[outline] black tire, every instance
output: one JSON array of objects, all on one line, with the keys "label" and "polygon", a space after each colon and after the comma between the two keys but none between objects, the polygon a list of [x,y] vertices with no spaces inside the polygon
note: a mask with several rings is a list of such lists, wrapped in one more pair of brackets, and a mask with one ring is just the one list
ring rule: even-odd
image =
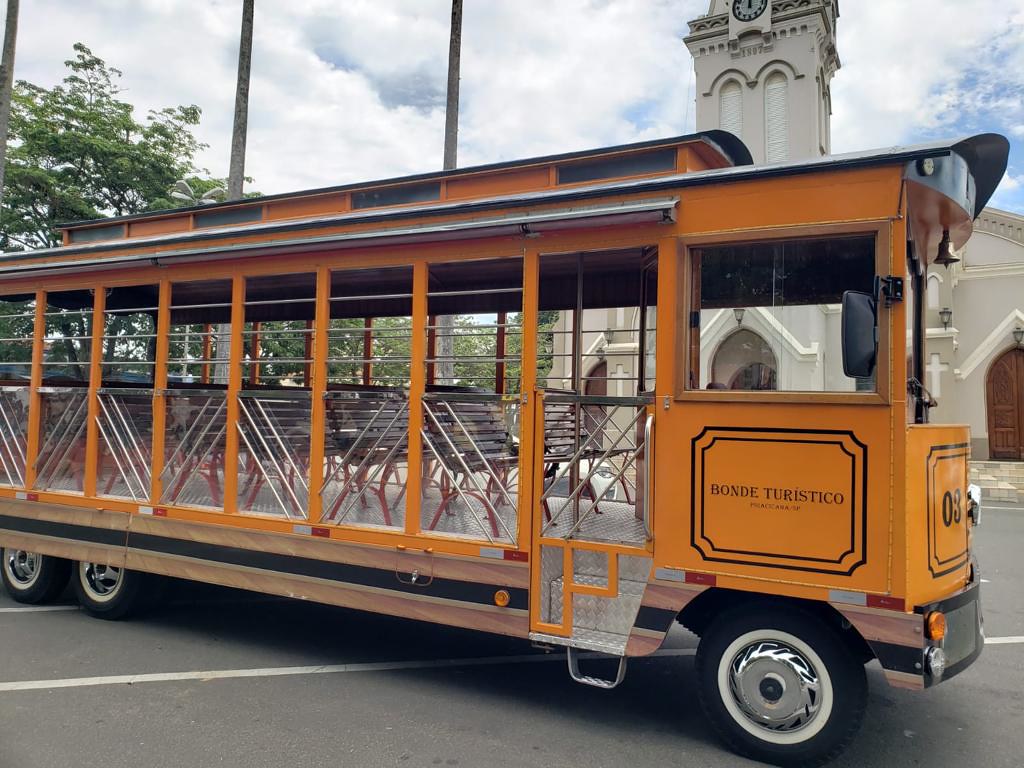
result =
[{"label": "black tire", "polygon": [[[837,757],[855,737],[862,721],[867,699],[867,683],[864,665],[835,629],[815,614],[795,606],[774,604],[742,607],[723,613],[703,634],[696,658],[699,698],[706,716],[727,746],[740,755],[788,768],[813,768]],[[775,719],[774,728],[758,721],[758,716]]]},{"label": "black tire", "polygon": [[72,575],[72,583],[77,600],[84,611],[94,617],[112,621],[126,618],[138,612],[145,604],[151,592],[150,587],[156,587],[155,579],[148,574],[98,563],[82,562],[75,563]]},{"label": "black tire", "polygon": [[67,586],[71,571],[71,562],[65,559],[9,548],[5,548],[0,551],[2,580],[6,592],[16,602],[35,605],[49,603],[58,598]]}]

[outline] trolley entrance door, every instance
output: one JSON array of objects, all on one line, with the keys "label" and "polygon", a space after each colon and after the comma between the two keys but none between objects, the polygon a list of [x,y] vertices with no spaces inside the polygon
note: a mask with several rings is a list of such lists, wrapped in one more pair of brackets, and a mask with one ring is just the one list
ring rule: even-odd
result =
[{"label": "trolley entrance door", "polygon": [[534,639],[623,656],[651,568],[651,446],[655,414],[651,397],[588,396],[556,391],[537,392],[534,444],[537,448],[534,471],[531,631]]}]

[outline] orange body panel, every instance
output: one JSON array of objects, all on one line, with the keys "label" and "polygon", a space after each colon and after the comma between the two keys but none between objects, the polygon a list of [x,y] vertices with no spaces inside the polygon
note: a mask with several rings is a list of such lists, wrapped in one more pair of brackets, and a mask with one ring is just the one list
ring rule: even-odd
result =
[{"label": "orange body panel", "polygon": [[971,525],[967,512],[968,502],[966,496],[970,444],[968,427],[954,425],[912,425],[907,430],[907,466],[905,488],[907,543],[905,555],[908,603],[916,605],[926,604],[958,591],[967,584],[970,570]]}]

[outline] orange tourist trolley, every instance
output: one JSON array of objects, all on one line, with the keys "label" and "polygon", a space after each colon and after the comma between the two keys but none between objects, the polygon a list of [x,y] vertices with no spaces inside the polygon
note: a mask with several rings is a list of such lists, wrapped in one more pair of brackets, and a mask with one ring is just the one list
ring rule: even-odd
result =
[{"label": "orange tourist trolley", "polygon": [[[696,688],[710,720],[732,749],[779,764],[813,766],[837,754],[854,735],[866,703],[865,661],[878,659],[891,685],[921,690],[963,671],[983,650],[978,571],[970,550],[981,499],[968,484],[968,428],[929,424],[923,301],[926,276],[962,245],[1005,171],[1009,144],[1000,135],[761,167],[731,134],[715,131],[667,140],[66,226],[61,247],[0,257],[0,533],[5,587],[17,601],[45,603],[72,581],[83,608],[104,619],[124,617],[166,575],[497,633],[566,648],[572,678],[605,689],[622,682],[628,657],[653,653],[676,621],[699,635]],[[581,671],[581,650],[621,659],[612,680]]]}]

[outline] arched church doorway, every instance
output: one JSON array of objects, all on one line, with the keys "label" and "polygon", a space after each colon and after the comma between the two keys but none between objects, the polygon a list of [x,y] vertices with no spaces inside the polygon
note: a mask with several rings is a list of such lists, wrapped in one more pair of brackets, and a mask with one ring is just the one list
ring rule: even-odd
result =
[{"label": "arched church doorway", "polygon": [[991,459],[1024,460],[1024,349],[1018,347],[1003,353],[992,365],[989,370],[986,389],[989,449]]},{"label": "arched church doorway", "polygon": [[716,389],[753,390],[776,390],[778,366],[776,356],[765,339],[757,333],[748,329],[739,329],[723,341],[714,356],[711,369],[711,381],[707,388]]}]

